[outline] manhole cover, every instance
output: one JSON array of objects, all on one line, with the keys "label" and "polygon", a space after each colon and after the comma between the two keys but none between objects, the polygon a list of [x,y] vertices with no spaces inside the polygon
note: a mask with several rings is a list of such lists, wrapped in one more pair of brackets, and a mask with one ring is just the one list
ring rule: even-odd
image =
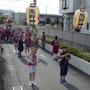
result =
[{"label": "manhole cover", "polygon": [[17,87],[12,87],[13,90],[23,90],[22,86],[15,86]]}]

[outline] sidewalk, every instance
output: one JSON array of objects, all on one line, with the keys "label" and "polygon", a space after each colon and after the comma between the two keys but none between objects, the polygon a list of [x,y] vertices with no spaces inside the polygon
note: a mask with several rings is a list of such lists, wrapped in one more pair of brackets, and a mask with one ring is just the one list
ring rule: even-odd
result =
[{"label": "sidewalk", "polygon": [[[7,68],[6,68],[8,71],[8,76],[9,77],[5,78],[5,84],[7,84],[8,83],[7,80],[8,79],[10,83],[9,82],[8,86],[7,85],[3,86],[5,87],[5,90],[21,90],[20,88],[23,88],[20,86],[22,86],[18,72],[17,66],[16,66],[12,52],[10,51],[8,43],[6,44],[4,44],[3,48],[4,46],[4,50],[3,59],[5,55],[6,64]],[[11,88],[9,89],[7,89],[7,87]],[[14,89],[14,88],[15,88],[16,89]]]}]

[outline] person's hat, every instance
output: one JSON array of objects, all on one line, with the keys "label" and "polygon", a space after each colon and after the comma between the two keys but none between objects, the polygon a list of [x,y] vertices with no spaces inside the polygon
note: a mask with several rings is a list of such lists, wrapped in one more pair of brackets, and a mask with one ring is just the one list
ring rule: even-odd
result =
[{"label": "person's hat", "polygon": [[67,46],[63,46],[63,48],[67,48]]},{"label": "person's hat", "polygon": [[33,35],[36,36],[36,34]]}]

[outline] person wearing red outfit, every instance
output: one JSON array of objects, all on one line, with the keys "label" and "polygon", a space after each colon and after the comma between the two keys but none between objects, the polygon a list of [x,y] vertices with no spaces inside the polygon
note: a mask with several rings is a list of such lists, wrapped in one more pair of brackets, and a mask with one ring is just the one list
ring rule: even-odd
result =
[{"label": "person wearing red outfit", "polygon": [[5,30],[3,28],[3,40],[5,40]]},{"label": "person wearing red outfit", "polygon": [[13,38],[12,42],[15,43],[15,49],[16,51],[14,52],[17,52],[18,45],[19,37],[15,31],[15,34]]},{"label": "person wearing red outfit", "polygon": [[51,45],[53,45],[53,59],[56,60],[57,60],[57,55],[59,47],[59,41],[56,39],[59,37],[55,36],[55,39],[52,41]]},{"label": "person wearing red outfit", "polygon": [[28,48],[28,52],[29,54],[29,49],[31,46],[31,39],[29,33],[28,33],[25,39],[26,48],[25,52],[26,54],[27,50]]},{"label": "person wearing red outfit", "polygon": [[1,57],[4,49],[1,45],[1,39],[2,35],[0,33],[0,43],[1,55]]},{"label": "person wearing red outfit", "polygon": [[10,40],[11,35],[10,28],[8,30],[8,39]]},{"label": "person wearing red outfit", "polygon": [[33,42],[35,47],[36,47],[36,52],[38,48],[38,39],[35,33],[34,36]]},{"label": "person wearing red outfit", "polygon": [[31,50],[31,52],[29,52],[29,57],[28,68],[30,81],[29,85],[36,85],[35,81],[34,83],[35,79],[35,75],[37,70],[37,63],[39,62],[39,58],[36,52],[36,48],[34,47],[32,47]]},{"label": "person wearing red outfit", "polygon": [[42,47],[44,48],[42,48],[44,51],[45,43],[45,32],[43,32],[41,40],[42,40]]}]

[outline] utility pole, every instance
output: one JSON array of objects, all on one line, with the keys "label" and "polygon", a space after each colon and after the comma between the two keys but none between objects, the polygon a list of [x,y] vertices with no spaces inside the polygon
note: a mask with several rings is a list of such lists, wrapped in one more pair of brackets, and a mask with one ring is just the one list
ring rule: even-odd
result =
[{"label": "utility pole", "polygon": [[47,4],[46,6],[46,15],[47,13]]}]

